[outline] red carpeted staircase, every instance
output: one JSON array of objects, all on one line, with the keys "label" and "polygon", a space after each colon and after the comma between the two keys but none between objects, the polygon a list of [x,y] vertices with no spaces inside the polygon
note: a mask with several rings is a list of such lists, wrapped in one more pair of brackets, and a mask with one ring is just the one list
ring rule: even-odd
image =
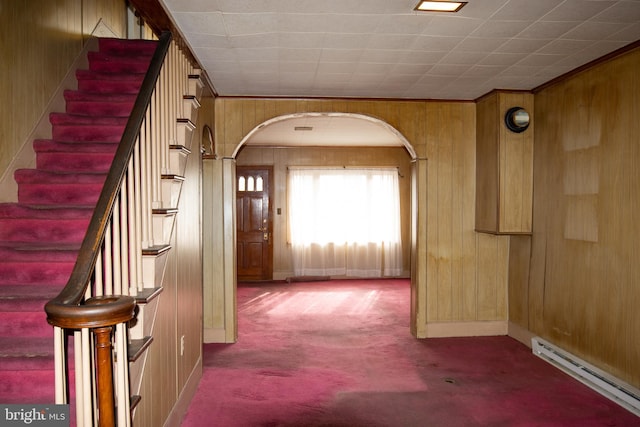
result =
[{"label": "red carpeted staircase", "polygon": [[36,156],[36,169],[16,170],[15,177],[18,186],[18,202],[0,204],[0,403],[52,403],[54,399],[53,346],[53,328],[47,323],[43,305],[64,287],[69,277],[115,152],[156,46],[156,42],[136,40],[100,39],[98,51],[88,53],[89,69],[77,71],[78,90],[65,92],[66,112],[51,114],[52,138],[32,141]]}]

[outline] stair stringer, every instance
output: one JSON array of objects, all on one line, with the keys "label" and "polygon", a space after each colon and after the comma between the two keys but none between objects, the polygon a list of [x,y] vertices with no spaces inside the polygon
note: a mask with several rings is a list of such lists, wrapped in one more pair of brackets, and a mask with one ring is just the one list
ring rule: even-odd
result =
[{"label": "stair stringer", "polygon": [[[161,288],[165,282],[168,264],[171,260],[171,244],[174,240],[176,229],[176,220],[179,214],[178,209],[184,177],[187,157],[192,153],[191,149],[194,145],[194,137],[193,130],[197,129],[193,121],[197,119],[197,110],[200,106],[199,99],[202,93],[202,83],[198,74],[190,75],[189,88],[189,94],[185,95],[185,101],[183,105],[184,115],[188,115],[188,119],[180,118],[176,121],[177,134],[177,141],[170,149],[168,175],[163,179],[162,200],[158,201],[163,208],[154,210],[153,219],[154,236],[153,241],[154,247],[143,252],[142,280],[145,290],[152,288]],[[130,340],[139,340],[148,337],[154,338],[156,334],[157,322],[161,298],[171,297],[158,291],[149,302],[138,302],[138,312],[135,319],[129,324],[129,332]],[[146,375],[154,375],[149,368],[150,351],[145,351],[138,359],[130,361],[129,367],[131,396],[140,395],[144,400],[143,384]],[[137,408],[133,408],[132,420],[134,419]]]}]

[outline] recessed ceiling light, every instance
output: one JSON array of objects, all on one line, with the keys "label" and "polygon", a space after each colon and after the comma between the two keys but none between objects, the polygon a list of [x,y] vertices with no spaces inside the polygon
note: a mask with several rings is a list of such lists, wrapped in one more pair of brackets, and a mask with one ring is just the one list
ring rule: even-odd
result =
[{"label": "recessed ceiling light", "polygon": [[456,12],[460,10],[468,2],[444,1],[438,1],[422,0],[416,7],[414,10],[418,11],[433,12]]}]

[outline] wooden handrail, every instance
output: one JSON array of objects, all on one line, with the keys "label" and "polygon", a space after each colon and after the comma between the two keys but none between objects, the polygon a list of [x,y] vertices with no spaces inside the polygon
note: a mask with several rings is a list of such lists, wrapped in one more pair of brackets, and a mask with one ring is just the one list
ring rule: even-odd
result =
[{"label": "wooden handrail", "polygon": [[71,329],[104,327],[126,322],[134,317],[135,299],[128,296],[110,296],[106,298],[92,298],[94,303],[83,303],[87,289],[94,271],[99,252],[102,245],[115,202],[133,152],[137,136],[141,127],[166,55],[172,40],[171,33],[165,32],[160,36],[157,47],[143,81],[140,92],[135,102],[112,163],[80,249],[78,257],[66,286],[58,295],[46,304],[47,322],[54,326]]}]

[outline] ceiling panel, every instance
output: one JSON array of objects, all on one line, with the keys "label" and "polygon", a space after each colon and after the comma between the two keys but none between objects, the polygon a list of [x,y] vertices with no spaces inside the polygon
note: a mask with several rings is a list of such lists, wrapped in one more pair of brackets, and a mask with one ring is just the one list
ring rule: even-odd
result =
[{"label": "ceiling panel", "polygon": [[413,10],[417,0],[239,0],[164,0],[164,5],[198,58],[219,96],[272,96],[474,100],[495,88],[529,90],[575,68],[640,39],[640,0],[472,0],[456,14],[420,13]]}]

